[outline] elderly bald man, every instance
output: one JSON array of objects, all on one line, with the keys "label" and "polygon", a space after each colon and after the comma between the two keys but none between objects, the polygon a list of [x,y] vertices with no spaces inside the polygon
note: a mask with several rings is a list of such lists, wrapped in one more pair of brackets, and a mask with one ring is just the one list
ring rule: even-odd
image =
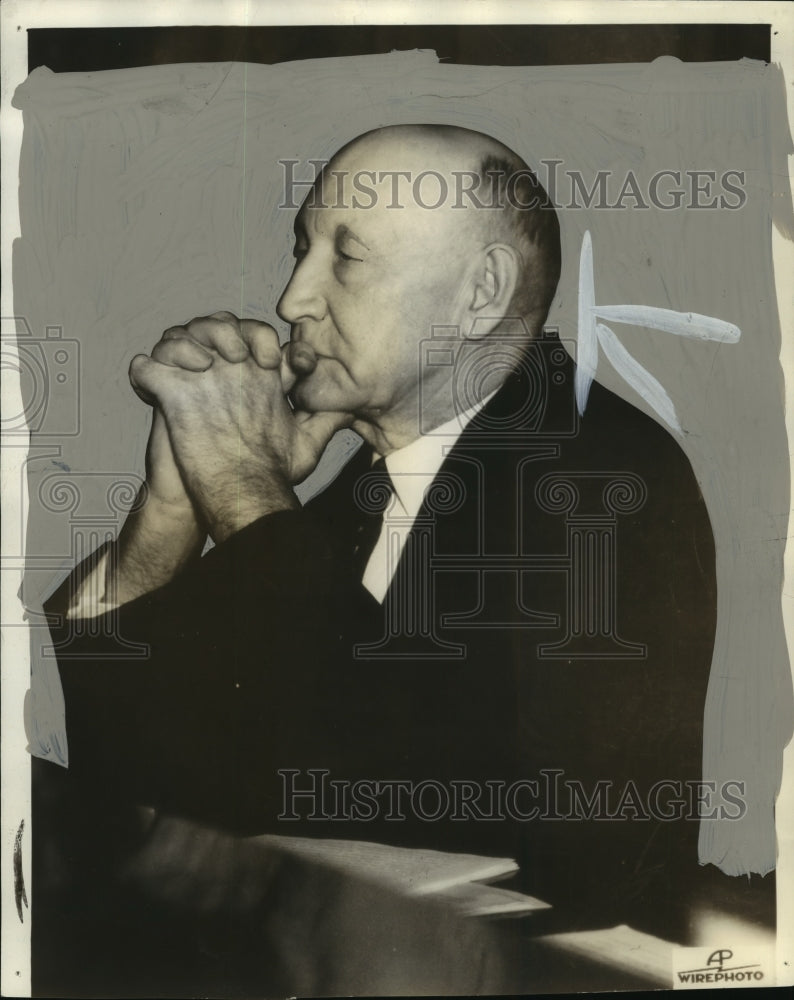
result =
[{"label": "elderly bald man", "polygon": [[[454,127],[398,126],[370,132],[343,148],[325,168],[295,219],[295,268],[276,310],[292,331],[283,349],[269,324],[220,312],[168,329],[150,356],[137,356],[129,373],[136,392],[155,409],[148,450],[145,502],[128,517],[116,544],[81,569],[59,598],[67,619],[56,635],[70,651],[59,663],[66,704],[70,768],[129,799],[238,831],[337,836],[520,856],[527,886],[553,902],[623,918],[631,907],[658,905],[660,872],[669,902],[672,872],[696,868],[697,804],[688,788],[700,778],[700,727],[714,631],[714,551],[709,519],[689,464],[670,436],[653,421],[595,384],[581,421],[573,403],[573,362],[554,335],[542,331],[560,274],[559,220],[539,182],[516,154],[489,136]],[[365,444],[322,495],[302,508],[292,488],[313,471],[333,433],[346,426],[358,432]],[[145,663],[106,660],[82,618],[113,615],[120,635],[151,650]],[[208,533],[216,547],[200,557]]]}]

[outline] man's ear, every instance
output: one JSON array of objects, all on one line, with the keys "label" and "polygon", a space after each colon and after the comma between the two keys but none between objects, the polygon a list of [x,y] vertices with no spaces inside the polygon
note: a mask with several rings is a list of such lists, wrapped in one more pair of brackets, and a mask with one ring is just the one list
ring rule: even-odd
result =
[{"label": "man's ear", "polygon": [[521,274],[522,264],[520,253],[516,248],[504,243],[492,243],[483,252],[480,266],[474,276],[472,300],[469,307],[470,317],[469,339],[480,339],[488,335],[507,315]]}]

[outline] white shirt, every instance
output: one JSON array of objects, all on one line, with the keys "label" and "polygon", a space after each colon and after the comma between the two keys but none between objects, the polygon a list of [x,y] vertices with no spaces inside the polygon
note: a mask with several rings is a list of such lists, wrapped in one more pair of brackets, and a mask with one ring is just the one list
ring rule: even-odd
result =
[{"label": "white shirt", "polygon": [[366,567],[362,581],[365,588],[382,604],[396,571],[399,559],[423,502],[426,491],[435,478],[445,458],[471,420],[495,394],[496,390],[467,411],[403,447],[390,453],[384,461],[393,485],[394,496],[384,512],[384,522],[378,539]]}]

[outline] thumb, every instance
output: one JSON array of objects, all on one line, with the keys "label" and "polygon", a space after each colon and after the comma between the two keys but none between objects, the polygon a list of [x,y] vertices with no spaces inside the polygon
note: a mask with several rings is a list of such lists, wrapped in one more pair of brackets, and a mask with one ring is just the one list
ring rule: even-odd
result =
[{"label": "thumb", "polygon": [[352,414],[343,412],[325,411],[314,413],[307,413],[303,411],[296,411],[295,416],[301,436],[310,444],[316,452],[323,450],[335,433],[339,430],[350,426],[354,419]]},{"label": "thumb", "polygon": [[128,375],[131,386],[140,399],[151,406],[157,405],[157,397],[153,377],[154,372],[156,376],[157,362],[153,361],[148,355],[138,354],[131,360]]},{"label": "thumb", "polygon": [[317,356],[313,349],[304,343],[289,341],[283,345],[280,372],[284,394],[289,393],[299,378],[310,375],[314,370],[317,364]]}]

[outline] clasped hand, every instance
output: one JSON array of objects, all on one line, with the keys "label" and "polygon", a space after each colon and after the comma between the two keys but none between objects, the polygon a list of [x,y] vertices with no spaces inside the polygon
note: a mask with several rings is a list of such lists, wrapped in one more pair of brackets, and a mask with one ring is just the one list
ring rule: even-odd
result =
[{"label": "clasped hand", "polygon": [[293,410],[286,397],[298,378],[312,373],[317,362],[313,350],[299,343],[288,343],[281,349],[275,329],[255,320],[240,320],[229,312],[218,312],[166,330],[150,356],[137,354],[130,365],[130,381],[137,394],[156,409],[147,454],[147,484],[156,501],[176,508],[192,506],[217,542],[265,514],[298,506],[292,488],[314,470],[332,434],[353,421],[349,413],[309,413]]}]

